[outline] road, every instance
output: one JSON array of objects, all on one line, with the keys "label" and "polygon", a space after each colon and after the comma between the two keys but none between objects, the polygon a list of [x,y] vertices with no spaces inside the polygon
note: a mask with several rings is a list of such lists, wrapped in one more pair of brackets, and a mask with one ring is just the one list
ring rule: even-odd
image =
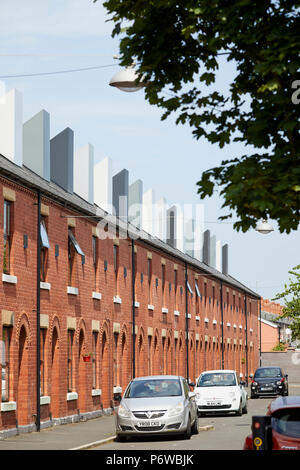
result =
[{"label": "road", "polygon": [[[242,450],[245,438],[251,431],[252,415],[265,415],[268,405],[273,398],[269,397],[270,398],[248,399],[248,413],[240,417],[231,415],[207,416],[199,418],[199,422],[200,426],[213,425],[214,429],[200,432],[198,435],[193,435],[190,440],[184,440],[180,437],[157,437],[133,438],[123,443],[115,442],[94,448],[93,450],[100,450],[111,451],[115,450],[122,451],[134,451],[144,450],[156,452],[159,450],[171,451],[204,450]],[[300,389],[296,388],[290,387],[289,395],[300,395]]]}]

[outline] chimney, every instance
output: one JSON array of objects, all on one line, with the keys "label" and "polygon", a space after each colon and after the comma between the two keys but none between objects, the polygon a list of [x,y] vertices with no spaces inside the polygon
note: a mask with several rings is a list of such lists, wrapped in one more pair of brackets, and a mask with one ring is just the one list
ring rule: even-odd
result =
[{"label": "chimney", "polygon": [[17,89],[12,89],[0,98],[0,154],[10,160],[17,165],[22,166],[23,162],[23,112],[22,95]]},{"label": "chimney", "polygon": [[50,116],[48,112],[44,110],[42,110],[23,124],[23,164],[31,170],[46,180],[50,182]]},{"label": "chimney", "polygon": [[52,181],[70,193],[73,193],[73,162],[74,156],[73,152],[74,144],[74,132],[70,128],[66,128],[50,140],[50,177]]},{"label": "chimney", "polygon": [[77,150],[74,155],[74,192],[80,196],[91,204],[94,204],[94,147],[90,144],[86,144],[86,145]]}]

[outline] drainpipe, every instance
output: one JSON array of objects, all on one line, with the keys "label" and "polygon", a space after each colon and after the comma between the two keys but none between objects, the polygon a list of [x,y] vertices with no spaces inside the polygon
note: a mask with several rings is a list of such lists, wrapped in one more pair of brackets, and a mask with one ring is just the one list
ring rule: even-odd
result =
[{"label": "drainpipe", "polygon": [[261,320],[261,297],[259,300],[259,330],[260,328],[259,337],[259,365],[261,368],[262,362],[262,343]]},{"label": "drainpipe", "polygon": [[221,369],[224,370],[224,321],[223,302],[223,284],[221,279],[220,284],[220,295],[221,313],[221,329],[222,341],[221,354],[222,360],[221,365]]},{"label": "drainpipe", "polygon": [[132,318],[133,336],[132,365],[132,375],[134,379],[135,377],[135,336],[136,338],[135,331],[135,246],[133,237],[131,241],[132,253]]},{"label": "drainpipe", "polygon": [[186,368],[187,380],[189,383],[189,342],[188,333],[189,329],[188,322],[188,297],[187,284],[188,280],[187,273],[187,264],[185,261],[185,288],[186,312]]},{"label": "drainpipe", "polygon": [[41,194],[39,188],[37,191],[37,249],[37,271],[36,275],[37,279],[36,290],[36,344],[37,342],[36,351],[36,409],[37,413],[36,418],[36,429],[39,433],[40,429],[40,272],[41,262],[40,255],[41,247],[40,234],[41,212]]},{"label": "drainpipe", "polygon": [[246,338],[245,353],[246,351],[246,384],[248,387],[248,340],[247,323],[247,302],[246,291],[245,294],[245,318]]}]

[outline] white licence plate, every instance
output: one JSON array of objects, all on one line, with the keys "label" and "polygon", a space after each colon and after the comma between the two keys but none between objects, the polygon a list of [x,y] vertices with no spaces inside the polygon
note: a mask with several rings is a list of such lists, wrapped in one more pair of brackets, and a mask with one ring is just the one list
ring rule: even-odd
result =
[{"label": "white licence plate", "polygon": [[152,421],[148,420],[150,421],[140,421],[136,423],[137,427],[154,427],[159,426],[162,424],[158,421]]},{"label": "white licence plate", "polygon": [[207,404],[209,406],[219,406],[221,405],[221,401],[208,401]]},{"label": "white licence plate", "polygon": [[273,390],[273,387],[261,387],[262,392],[263,391],[266,391]]}]

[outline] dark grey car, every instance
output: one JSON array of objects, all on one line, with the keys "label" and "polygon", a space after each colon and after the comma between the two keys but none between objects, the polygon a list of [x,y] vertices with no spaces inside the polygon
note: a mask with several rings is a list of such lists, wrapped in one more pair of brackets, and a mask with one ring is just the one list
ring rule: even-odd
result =
[{"label": "dark grey car", "polygon": [[255,398],[260,396],[273,395],[277,395],[288,396],[288,375],[284,374],[281,368],[276,366],[267,366],[265,367],[261,367],[256,370],[251,382],[251,398]]},{"label": "dark grey car", "polygon": [[116,432],[118,440],[130,436],[168,434],[176,433],[181,434],[187,439],[191,438],[191,433],[198,433],[198,418],[194,392],[190,392],[187,382],[183,377],[177,376],[147,376],[133,379],[128,385],[116,413]]}]

